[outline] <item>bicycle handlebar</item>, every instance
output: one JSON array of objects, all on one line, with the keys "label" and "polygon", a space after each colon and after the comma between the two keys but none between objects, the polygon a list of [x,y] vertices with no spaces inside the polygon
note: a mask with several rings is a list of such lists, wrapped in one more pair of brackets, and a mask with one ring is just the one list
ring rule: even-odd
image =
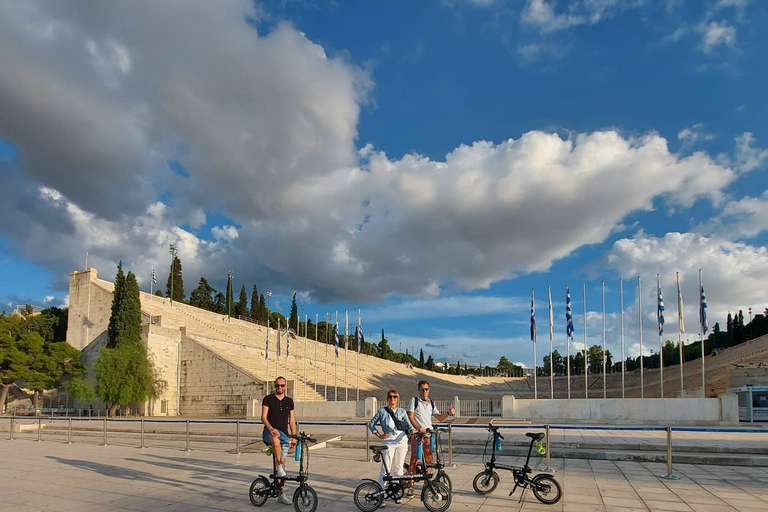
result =
[{"label": "bicycle handlebar", "polygon": [[288,436],[301,442],[308,442],[317,443],[317,439],[312,437],[308,434],[302,431],[298,435],[294,435]]}]

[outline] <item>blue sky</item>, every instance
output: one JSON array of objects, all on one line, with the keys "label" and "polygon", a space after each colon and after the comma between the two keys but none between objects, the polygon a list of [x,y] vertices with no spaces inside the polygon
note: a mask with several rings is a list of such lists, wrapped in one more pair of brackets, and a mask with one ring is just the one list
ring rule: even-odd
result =
[{"label": "blue sky", "polygon": [[582,288],[586,284],[587,344],[602,343],[601,283],[605,280],[608,348],[619,354],[620,277],[623,281],[626,354],[639,354],[638,275],[642,282],[642,315],[645,353],[658,347],[654,314],[657,273],[667,302],[667,336],[676,340],[676,273],[680,271],[688,339],[696,339],[698,270],[702,269],[709,306],[709,328],[732,310],[765,309],[768,137],[765,94],[768,6],[755,0],[517,0],[450,0],[427,2],[292,2],[110,4],[94,11],[88,4],[0,3],[0,181],[11,194],[0,208],[0,300],[6,309],[16,304],[65,305],[70,271],[83,266],[86,251],[103,278],[111,279],[120,258],[146,289],[153,264],[163,285],[169,263],[168,244],[179,245],[187,294],[202,276],[223,290],[228,269],[235,269],[237,284],[274,290],[272,305],[287,314],[292,293],[297,291],[309,317],[349,309],[352,324],[362,308],[364,328],[377,338],[383,327],[393,348],[423,349],[440,360],[493,364],[502,356],[532,365],[529,331],[531,289],[536,293],[540,357],[548,350],[547,287],[552,286],[556,348],[565,352],[565,284],[571,285],[575,322],[574,349],[585,341]]}]

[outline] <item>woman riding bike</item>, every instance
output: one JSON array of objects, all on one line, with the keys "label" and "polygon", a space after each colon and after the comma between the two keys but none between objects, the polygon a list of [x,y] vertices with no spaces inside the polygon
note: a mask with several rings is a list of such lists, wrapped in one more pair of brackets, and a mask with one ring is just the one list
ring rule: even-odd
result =
[{"label": "woman riding bike", "polygon": [[[390,389],[387,393],[387,405],[378,410],[369,422],[368,427],[372,433],[381,440],[389,449],[382,452],[382,466],[378,480],[380,486],[384,488],[385,484],[383,479],[386,473],[385,464],[386,457],[386,467],[391,468],[393,476],[403,476],[403,466],[406,456],[409,452],[408,434],[412,427],[404,409],[398,407],[399,395],[396,390]],[[376,429],[377,425],[381,430],[380,432]],[[395,503],[400,503],[399,498]]]}]

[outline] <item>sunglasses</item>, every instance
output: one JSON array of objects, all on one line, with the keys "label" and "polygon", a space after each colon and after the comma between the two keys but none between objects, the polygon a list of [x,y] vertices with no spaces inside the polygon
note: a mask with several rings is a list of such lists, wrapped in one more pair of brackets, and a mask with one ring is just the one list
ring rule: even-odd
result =
[{"label": "sunglasses", "polygon": [[395,395],[391,395],[386,398],[391,399],[395,399],[399,398],[399,397]]},{"label": "sunglasses", "polygon": [[286,387],[286,384],[275,384],[275,387],[277,387],[281,388]]},{"label": "sunglasses", "polygon": [[428,388],[420,388],[420,391],[423,392],[427,392],[431,389],[427,387]]}]

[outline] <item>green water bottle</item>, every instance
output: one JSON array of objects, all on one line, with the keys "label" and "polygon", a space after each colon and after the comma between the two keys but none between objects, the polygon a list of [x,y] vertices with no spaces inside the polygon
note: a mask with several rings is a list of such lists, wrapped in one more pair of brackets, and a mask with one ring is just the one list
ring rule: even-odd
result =
[{"label": "green water bottle", "polygon": [[273,452],[272,446],[270,445],[269,444],[266,450],[266,454],[269,456],[272,456]]},{"label": "green water bottle", "polygon": [[537,451],[540,455],[544,455],[546,452],[546,450],[544,446],[541,441],[537,441],[535,444],[535,447]]}]

